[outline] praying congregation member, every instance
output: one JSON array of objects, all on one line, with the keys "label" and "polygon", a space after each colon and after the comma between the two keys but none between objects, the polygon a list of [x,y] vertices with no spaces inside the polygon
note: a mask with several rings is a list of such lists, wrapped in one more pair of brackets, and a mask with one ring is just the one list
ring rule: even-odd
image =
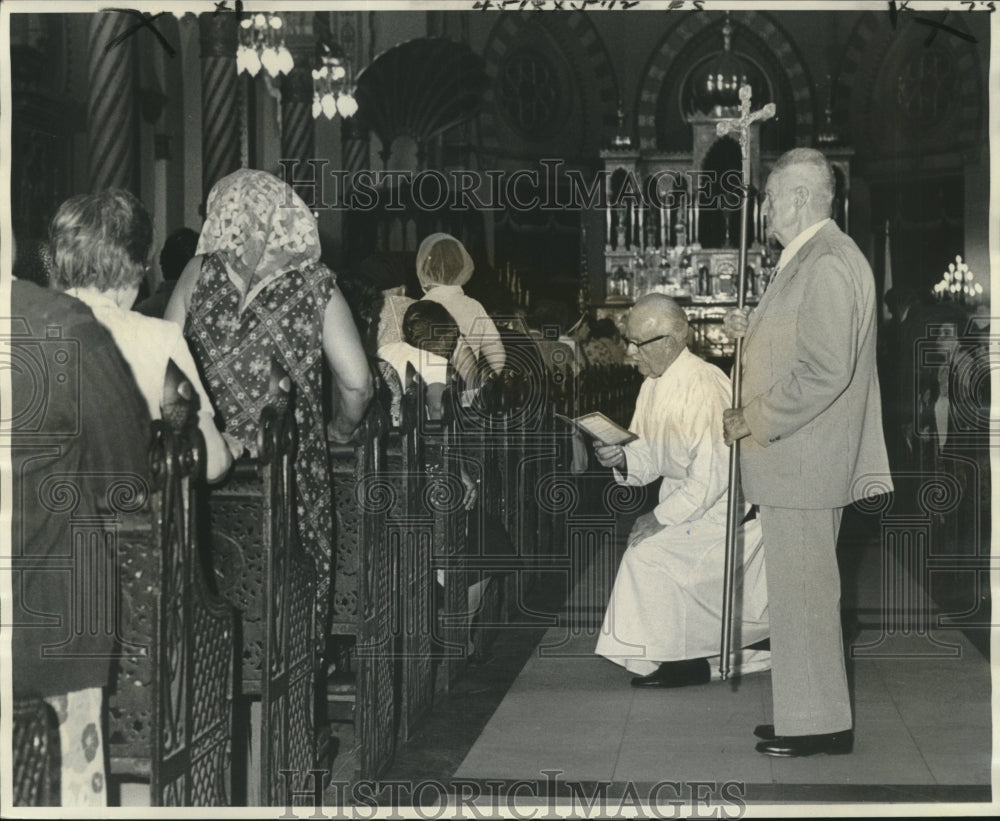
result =
[{"label": "praying congregation member", "polygon": [[[635,673],[633,687],[672,687],[708,683],[719,655],[727,520],[729,453],[722,436],[723,411],[730,406],[731,386],[723,372],[687,350],[688,320],[682,308],[663,294],[641,297],[629,314],[626,325],[628,360],[644,376],[630,428],[639,438],[625,445],[598,445],[594,452],[601,465],[613,468],[618,483],[642,487],[662,478],[657,506],[635,522],[620,566],[595,652]],[[734,647],[747,648],[769,637],[768,606],[760,523],[752,519],[739,528],[742,561],[737,594],[741,603]],[[739,675],[768,669],[769,653],[762,648],[736,651],[732,669]]]},{"label": "praying congregation member", "polygon": [[206,478],[211,482],[221,479],[231,467],[232,453],[215,424],[213,405],[201,381],[193,357],[180,329],[173,323],[130,310],[135,301],[145,274],[152,238],[152,226],[148,211],[134,195],[123,189],[110,189],[99,193],[72,197],[59,207],[50,225],[50,245],[52,256],[52,285],[87,304],[97,318],[111,333],[127,362],[146,401],[151,419],[160,419],[164,383],[168,361],[173,360],[197,393],[199,400],[198,420],[206,451]]},{"label": "praying congregation member", "polygon": [[[117,625],[105,622],[113,610],[79,599],[85,580],[66,569],[74,555],[74,522],[105,519],[110,536],[113,518],[107,514],[110,488],[146,486],[150,420],[146,404],[114,339],[83,302],[27,281],[16,280],[11,283],[11,335],[8,341],[15,362],[35,362],[37,367],[9,367],[13,406],[10,447],[12,507],[17,513],[10,519],[13,597],[10,664],[14,699],[43,699],[57,715],[59,740],[59,795],[52,797],[63,807],[106,807],[107,779],[103,727],[104,688],[109,686]],[[73,499],[74,505],[54,504],[58,495]],[[47,385],[35,381],[48,373]]]},{"label": "praying congregation member", "polygon": [[163,318],[170,297],[182,272],[195,253],[199,237],[198,232],[186,227],[172,232],[165,240],[159,256],[160,268],[163,278],[155,292],[147,298],[136,303],[133,310],[148,316]]},{"label": "praying congregation member", "polygon": [[482,358],[495,373],[502,371],[506,360],[505,350],[499,333],[493,321],[481,303],[465,294],[462,286],[470,280],[474,271],[474,263],[464,245],[448,233],[434,233],[425,238],[418,249],[416,263],[418,280],[424,291],[422,299],[438,302],[446,308],[457,323],[464,343],[468,345],[477,359]]},{"label": "praying congregation member", "polygon": [[742,484],[747,500],[759,506],[767,557],[767,586],[771,619],[773,723],[756,727],[758,753],[780,757],[850,753],[853,747],[853,720],[846,672],[840,611],[840,582],[836,546],[844,507],[866,496],[866,478],[877,480],[880,490],[890,484],[876,362],[876,317],[878,304],[871,267],[857,246],[830,218],[835,188],[834,172],[822,152],[797,147],[778,158],[767,181],[764,210],[769,231],[784,245],[775,275],[752,315],[736,308],[726,314],[725,327],[730,336],[744,337],[742,406],[725,412],[726,442],[741,440]]},{"label": "praying congregation member", "polygon": [[440,419],[443,411],[442,398],[450,378],[449,365],[458,345],[459,337],[458,326],[445,307],[437,302],[422,300],[412,302],[404,313],[402,321],[402,338],[397,342],[391,342],[379,347],[378,356],[393,366],[405,391],[408,365],[421,377],[427,388],[426,402],[430,418]]},{"label": "praying congregation member", "polygon": [[374,254],[364,259],[358,267],[358,276],[378,291],[380,295],[374,308],[374,315],[364,319],[375,327],[375,348],[402,341],[404,313],[415,300],[410,294],[409,280],[414,279],[415,256],[413,252],[396,252],[388,251]]},{"label": "praying congregation member", "polygon": [[[329,631],[334,522],[327,438],[339,444],[351,443],[372,395],[371,371],[349,308],[337,286],[336,275],[322,263],[319,235],[315,215],[291,187],[268,172],[243,168],[222,178],[211,190],[196,255],[185,269],[167,307],[166,317],[183,328],[222,417],[225,435],[235,453],[257,457],[261,412],[268,403],[272,359],[277,361],[295,384],[294,412],[298,439],[295,461],[296,521],[302,546],[317,564],[317,637],[320,641]],[[324,426],[322,394],[324,357],[330,368],[337,398],[333,421]]]}]

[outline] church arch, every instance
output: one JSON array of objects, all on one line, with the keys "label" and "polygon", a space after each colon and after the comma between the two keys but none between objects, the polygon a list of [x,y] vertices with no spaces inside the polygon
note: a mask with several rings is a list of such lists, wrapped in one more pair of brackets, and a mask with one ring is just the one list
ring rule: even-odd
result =
[{"label": "church arch", "polygon": [[[613,136],[617,127],[618,81],[607,49],[590,16],[581,13],[566,15],[502,15],[490,33],[483,55],[490,82],[480,120],[483,146],[488,150],[502,155],[511,151],[526,155],[537,151],[544,143],[547,148],[557,148],[566,157],[594,156]],[[514,102],[504,90],[523,80],[527,98]]]},{"label": "church arch", "polygon": [[[814,111],[812,82],[805,65],[788,35],[765,12],[732,12],[730,17],[734,30],[734,51],[747,51],[746,58],[764,71],[774,91],[780,119],[764,128],[775,134],[775,142],[782,148],[811,144],[813,137]],[[716,48],[721,48],[722,15],[686,14],[681,22],[666,34],[650,58],[643,73],[635,102],[640,149],[647,152],[659,149],[679,150],[685,147],[677,144],[678,135],[672,134],[665,120],[667,110],[672,111],[671,117],[683,122],[675,101],[692,64],[713,49],[708,44],[718,38]],[[783,117],[782,110],[792,113]]]}]

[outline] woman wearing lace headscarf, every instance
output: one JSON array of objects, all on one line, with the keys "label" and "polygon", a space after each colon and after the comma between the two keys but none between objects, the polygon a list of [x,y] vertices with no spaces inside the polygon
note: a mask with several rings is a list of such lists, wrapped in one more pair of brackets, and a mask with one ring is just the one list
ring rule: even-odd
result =
[{"label": "woman wearing lace headscarf", "polygon": [[499,332],[483,306],[476,300],[465,295],[462,286],[469,281],[474,270],[473,261],[462,243],[449,234],[435,233],[424,239],[417,252],[417,275],[425,294],[423,299],[438,302],[445,307],[457,323],[463,338],[476,356],[484,358],[494,372],[502,371],[506,358],[504,348]]},{"label": "woman wearing lace headscarf", "polygon": [[244,169],[226,176],[212,188],[196,255],[187,266],[174,291],[164,317],[181,324],[201,367],[233,451],[256,456],[259,417],[268,400],[271,357],[277,358],[296,386],[295,413],[299,443],[295,459],[297,517],[300,540],[317,564],[317,622],[326,632],[329,617],[333,523],[330,475],[322,410],[322,361],[325,353],[337,389],[338,403],[328,436],[341,444],[350,440],[365,411],[372,392],[370,369],[349,308],[337,286],[335,274],[320,262],[319,236],[314,215],[288,185],[264,171]]}]

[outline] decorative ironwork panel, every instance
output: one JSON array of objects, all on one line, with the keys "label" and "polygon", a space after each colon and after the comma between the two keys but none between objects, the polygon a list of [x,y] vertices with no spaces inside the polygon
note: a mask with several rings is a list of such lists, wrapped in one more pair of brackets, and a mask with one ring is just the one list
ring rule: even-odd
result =
[{"label": "decorative ironwork panel", "polygon": [[198,556],[192,481],[201,475],[203,445],[197,427],[197,404],[192,390],[172,361],[168,366],[164,390],[163,420],[154,421],[151,454],[152,491],[149,505],[151,517],[133,513],[120,516],[119,543],[121,551],[122,639],[129,652],[121,657],[109,702],[109,743],[113,771],[146,775],[150,780],[150,804],[178,806],[225,805],[229,804],[229,756],[232,730],[232,682],[235,623],[233,610],[210,591]]},{"label": "decorative ironwork panel", "polygon": [[222,594],[243,612],[243,633],[241,690],[244,697],[262,699],[259,784],[262,804],[284,804],[286,794],[280,770],[309,770],[314,766],[316,738],[314,711],[317,664],[315,617],[316,575],[313,560],[300,548],[294,515],[293,479],[296,438],[292,383],[278,364],[272,363],[269,403],[261,414],[259,459],[240,459],[227,482],[212,490],[210,523],[213,564]]}]

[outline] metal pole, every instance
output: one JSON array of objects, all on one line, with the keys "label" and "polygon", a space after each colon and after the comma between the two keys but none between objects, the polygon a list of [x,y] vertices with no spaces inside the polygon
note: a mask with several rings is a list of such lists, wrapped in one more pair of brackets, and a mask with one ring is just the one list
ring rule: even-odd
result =
[{"label": "metal pole", "polygon": [[[740,517],[739,502],[743,496],[739,491],[739,462],[740,442],[735,440],[730,451],[729,474],[729,490],[727,502],[727,522],[723,588],[722,628],[719,671],[722,681],[729,677],[732,638],[737,540]],[[748,242],[748,230],[747,226],[751,189],[745,177],[741,213],[740,245],[737,276],[737,305],[740,310],[744,308]],[[735,345],[732,384],[732,408],[739,408],[741,400],[742,376],[741,360],[742,354],[742,338],[736,338]]]}]

